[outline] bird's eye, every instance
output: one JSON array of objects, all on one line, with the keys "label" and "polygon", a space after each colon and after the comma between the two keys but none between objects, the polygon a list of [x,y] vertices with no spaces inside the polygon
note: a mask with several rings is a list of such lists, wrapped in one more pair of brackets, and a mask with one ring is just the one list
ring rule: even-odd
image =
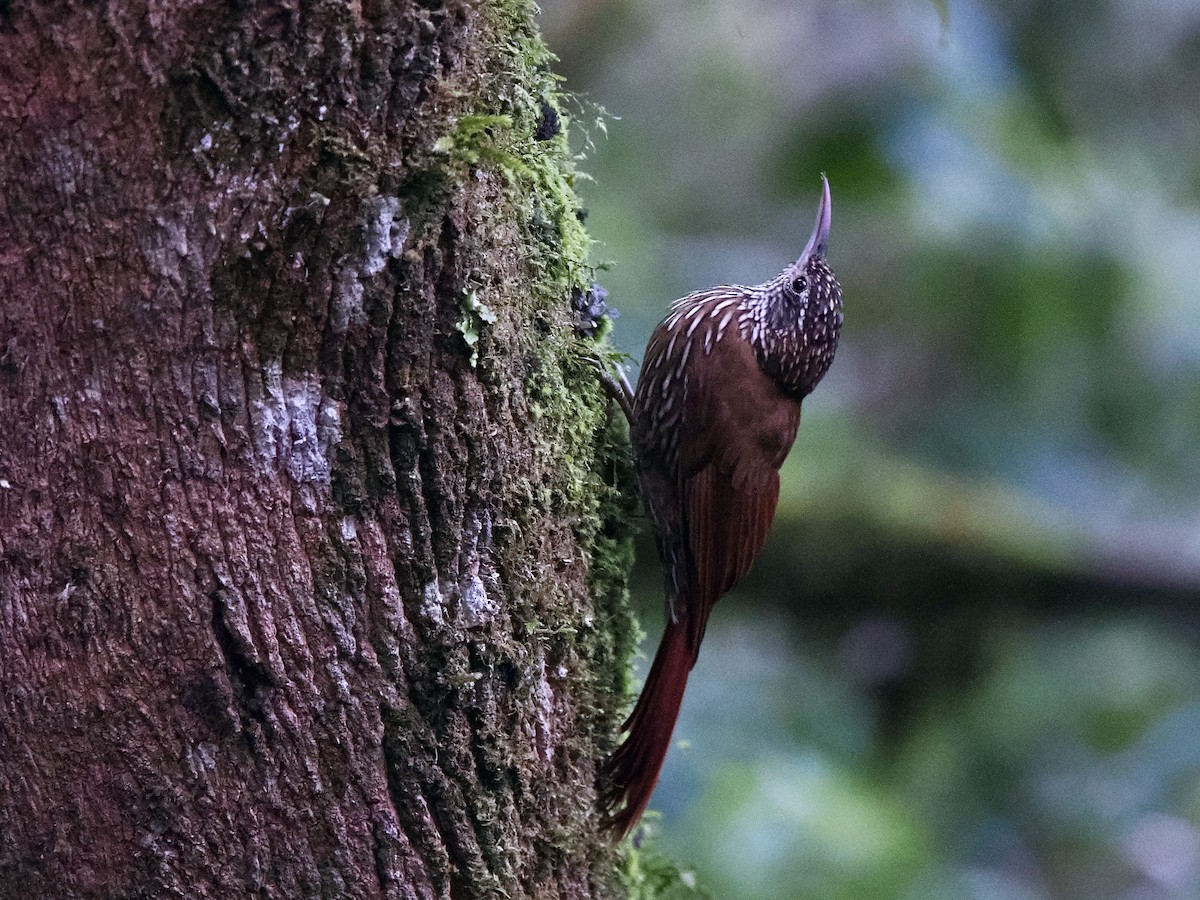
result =
[{"label": "bird's eye", "polygon": [[808,282],[805,276],[799,276],[791,282],[791,288],[795,293],[800,294],[806,290],[808,286]]}]

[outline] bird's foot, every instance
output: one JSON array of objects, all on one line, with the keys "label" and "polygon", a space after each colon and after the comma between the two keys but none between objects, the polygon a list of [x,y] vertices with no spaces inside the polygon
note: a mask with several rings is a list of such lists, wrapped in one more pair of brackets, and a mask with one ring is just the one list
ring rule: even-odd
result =
[{"label": "bird's foot", "polygon": [[622,365],[617,362],[607,362],[596,355],[580,355],[580,360],[595,370],[598,380],[610,398],[620,407],[628,422],[632,427],[634,394]]}]

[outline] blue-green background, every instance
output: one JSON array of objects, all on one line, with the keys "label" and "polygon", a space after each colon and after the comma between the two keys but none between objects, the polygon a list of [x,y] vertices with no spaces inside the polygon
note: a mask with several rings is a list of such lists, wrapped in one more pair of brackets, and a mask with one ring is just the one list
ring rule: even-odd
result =
[{"label": "blue-green background", "polygon": [[[766,281],[804,247],[825,171],[835,198],[830,258],[846,293],[843,341],[831,373],[811,398],[786,474],[777,526],[755,574],[716,609],[656,799],[658,840],[716,898],[1124,898],[1200,898],[1200,192],[1200,3],[1177,0],[796,3],[789,0],[545,0],[541,23],[576,102],[568,111],[589,183],[581,184],[600,279],[621,313],[613,337],[635,359],[672,298],[715,283]],[[635,594],[653,649],[661,621],[660,577],[649,544],[642,545]]]}]

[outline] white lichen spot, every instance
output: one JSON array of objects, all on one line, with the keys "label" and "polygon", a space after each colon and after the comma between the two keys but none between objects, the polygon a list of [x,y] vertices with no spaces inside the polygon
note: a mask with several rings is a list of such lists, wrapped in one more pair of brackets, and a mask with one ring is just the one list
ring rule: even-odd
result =
[{"label": "white lichen spot", "polygon": [[188,766],[193,776],[197,778],[201,778],[216,767],[217,746],[210,742],[200,742],[192,747],[188,755]]},{"label": "white lichen spot", "polygon": [[341,441],[341,406],[339,402],[325,395],[321,400],[316,421],[318,446],[320,454],[327,460],[331,460],[331,456],[334,449]]},{"label": "white lichen spot", "polygon": [[321,402],[320,387],[316,378],[311,376],[303,379],[287,377],[283,379],[284,400],[289,427],[287,437],[290,446],[285,447],[287,471],[296,482],[328,482],[330,475],[330,462],[321,450],[321,442],[318,438],[317,417]]},{"label": "white lichen spot", "polygon": [[373,275],[383,270],[388,256],[395,258],[399,257],[410,230],[410,224],[407,218],[396,220],[401,208],[400,198],[392,197],[375,198],[375,208],[374,215],[369,215],[366,222],[365,248],[361,270],[364,275]]},{"label": "white lichen spot", "polygon": [[420,613],[426,618],[438,626],[445,623],[443,612],[444,606],[444,600],[437,581],[431,581],[425,587]]},{"label": "white lichen spot", "polygon": [[401,255],[412,226],[407,218],[398,218],[401,208],[401,201],[395,197],[374,197],[364,202],[362,209],[363,221],[362,246],[339,260],[336,290],[331,309],[331,326],[335,333],[343,332],[352,325],[365,324],[366,318],[363,302],[365,281],[382,272],[386,266],[388,258],[397,258]]},{"label": "white lichen spot", "polygon": [[534,692],[534,713],[535,749],[544,762],[549,763],[553,761],[555,746],[554,732],[555,714],[554,708],[555,704],[553,689],[547,678],[543,663],[539,680]]},{"label": "white lichen spot", "polygon": [[464,621],[468,625],[481,625],[497,613],[498,608],[488,595],[484,583],[479,577],[475,576],[466,585],[461,594],[461,608]]},{"label": "white lichen spot", "polygon": [[251,381],[247,386],[247,406],[257,461],[263,474],[273,474],[281,465],[297,483],[329,484],[334,449],[340,440],[340,407],[337,401],[322,395],[319,379],[315,376],[300,378],[283,376],[281,359],[266,362],[262,373],[261,386]]},{"label": "white lichen spot", "polygon": [[340,531],[342,540],[348,542],[356,540],[357,536],[357,523],[352,517],[343,517],[340,521]]},{"label": "white lichen spot", "polygon": [[273,474],[280,451],[280,437],[286,426],[286,415],[282,398],[282,360],[274,359],[266,362],[263,368],[261,384],[252,378],[247,380],[247,405],[255,454],[261,470],[264,474]]}]

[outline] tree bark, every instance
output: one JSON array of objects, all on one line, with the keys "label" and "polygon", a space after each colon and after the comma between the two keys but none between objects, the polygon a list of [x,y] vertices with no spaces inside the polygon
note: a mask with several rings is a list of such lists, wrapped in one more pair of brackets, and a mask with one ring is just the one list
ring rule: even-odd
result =
[{"label": "tree bark", "polygon": [[586,250],[547,55],[524,2],[223,3],[212,1],[0,4],[0,897],[593,897],[615,893],[615,851],[594,832],[593,762],[610,744],[633,630],[622,598],[628,559],[628,467],[622,440],[585,365],[570,302],[587,288]]}]

